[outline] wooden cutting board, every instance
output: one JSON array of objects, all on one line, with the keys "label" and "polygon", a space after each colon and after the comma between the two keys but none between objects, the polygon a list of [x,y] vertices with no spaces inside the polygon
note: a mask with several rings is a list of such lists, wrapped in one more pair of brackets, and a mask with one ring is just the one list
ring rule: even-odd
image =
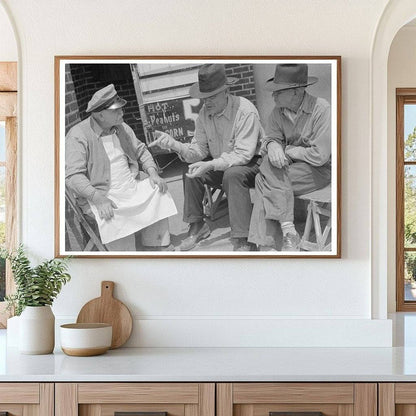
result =
[{"label": "wooden cutting board", "polygon": [[121,346],[127,341],[131,334],[132,330],[132,317],[127,307],[120,301],[114,298],[113,294],[115,283],[111,281],[101,281],[101,296],[90,301],[83,306],[77,317],[77,323],[107,323],[112,325],[112,338],[111,349],[117,348]]}]

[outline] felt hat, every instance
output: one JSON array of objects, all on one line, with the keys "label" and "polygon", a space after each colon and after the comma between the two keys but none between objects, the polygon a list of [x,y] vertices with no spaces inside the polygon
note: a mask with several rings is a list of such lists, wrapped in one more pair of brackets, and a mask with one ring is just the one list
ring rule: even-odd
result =
[{"label": "felt hat", "polygon": [[198,82],[194,84],[190,87],[189,93],[191,97],[196,98],[206,98],[214,95],[224,90],[229,86],[237,82],[237,78],[230,77],[226,77],[224,65],[220,64],[206,64],[201,66],[198,72]]},{"label": "felt hat", "polygon": [[87,106],[86,112],[97,112],[101,111],[105,109],[117,109],[122,107],[126,105],[127,101],[118,96],[117,92],[113,84],[110,84],[94,93]]},{"label": "felt hat", "polygon": [[294,88],[301,87],[305,87],[313,84],[318,81],[318,77],[308,77],[308,64],[277,64],[275,71],[275,76],[267,81],[265,85],[265,89],[269,91],[279,91]]}]

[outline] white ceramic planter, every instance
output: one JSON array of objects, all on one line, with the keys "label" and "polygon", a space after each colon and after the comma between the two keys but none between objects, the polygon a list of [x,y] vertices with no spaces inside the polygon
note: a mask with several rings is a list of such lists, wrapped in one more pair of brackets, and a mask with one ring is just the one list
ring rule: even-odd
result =
[{"label": "white ceramic planter", "polygon": [[53,352],[55,339],[54,333],[55,325],[55,318],[50,306],[34,306],[36,307],[27,306],[20,316],[19,323],[19,351],[23,354],[48,354]]},{"label": "white ceramic planter", "polygon": [[19,316],[15,316],[15,317],[8,318],[7,323],[7,346],[10,347],[18,347],[19,343],[19,322],[20,318]]}]

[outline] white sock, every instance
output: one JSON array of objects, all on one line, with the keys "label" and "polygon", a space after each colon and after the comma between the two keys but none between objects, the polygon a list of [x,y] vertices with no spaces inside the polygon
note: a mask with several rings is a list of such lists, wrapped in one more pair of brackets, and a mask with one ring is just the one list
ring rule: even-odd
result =
[{"label": "white sock", "polygon": [[285,236],[289,233],[292,234],[296,234],[296,230],[294,225],[293,222],[283,222],[281,223],[281,227],[283,234],[283,236]]}]

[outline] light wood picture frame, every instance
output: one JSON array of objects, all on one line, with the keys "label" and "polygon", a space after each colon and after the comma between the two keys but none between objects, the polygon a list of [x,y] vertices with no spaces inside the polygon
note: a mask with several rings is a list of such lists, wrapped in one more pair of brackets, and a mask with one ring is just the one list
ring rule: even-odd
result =
[{"label": "light wood picture frame", "polygon": [[[341,258],[341,56],[55,56],[55,255],[82,257],[194,258]],[[170,202],[159,202],[168,220],[155,221],[160,209],[152,209],[153,226],[129,234],[130,243],[118,246],[116,236],[125,235],[108,225],[120,210],[113,193],[118,173],[113,164],[117,156],[126,159],[130,171],[137,173],[124,146],[125,131],[129,142],[139,143],[133,147],[145,172],[148,166],[141,155],[148,152],[155,161],[159,175],[167,186]],[[199,186],[197,200],[202,199],[202,209],[197,205],[205,224],[189,247],[188,222],[201,221],[200,214],[189,213],[190,193],[184,190],[184,182],[190,172],[188,164],[196,163],[198,157],[206,162],[196,165],[220,181],[218,186],[204,179]],[[232,169],[239,172],[251,163],[257,164],[248,177],[244,176],[243,192],[232,193],[224,179]],[[117,106],[115,93],[123,108],[123,134],[117,125],[106,130],[104,117]],[[283,152],[281,167],[270,155],[270,141],[277,141]],[[163,185],[140,172],[136,179],[139,187]],[[271,183],[281,174],[284,178],[266,194],[263,184],[271,185],[264,167],[269,162]],[[292,172],[306,168],[306,184],[297,185]],[[162,135],[174,139],[172,148],[153,143]],[[218,113],[207,104],[218,97],[220,108],[224,91],[226,101]],[[100,203],[109,199],[111,208],[108,219],[104,218]],[[246,202],[245,187],[253,207],[250,221]],[[306,66],[306,82],[290,71],[303,71]],[[225,76],[225,81],[217,81],[209,70]],[[276,191],[285,182],[283,201]],[[100,150],[93,156],[92,144],[93,137]],[[292,108],[283,102],[296,102],[296,95],[300,100]],[[99,165],[102,176],[91,171]],[[178,213],[172,215],[172,200]],[[111,185],[102,184],[109,175]],[[254,149],[252,145],[253,133],[257,141]]]},{"label": "light wood picture frame", "polygon": [[[3,208],[0,221],[4,222],[5,236],[4,247],[8,250],[12,250],[16,248],[17,244],[18,227],[17,190],[18,160],[18,124],[17,115],[18,89],[17,80],[18,66],[17,62],[11,62],[0,62],[0,126],[5,134],[3,152],[0,152],[0,166],[2,177],[4,193]],[[7,305],[4,299],[4,295],[11,295],[15,290],[15,285],[9,261],[5,262],[4,276],[0,276],[2,280],[0,283],[0,328],[6,327],[7,319],[11,312],[5,309]]]}]

